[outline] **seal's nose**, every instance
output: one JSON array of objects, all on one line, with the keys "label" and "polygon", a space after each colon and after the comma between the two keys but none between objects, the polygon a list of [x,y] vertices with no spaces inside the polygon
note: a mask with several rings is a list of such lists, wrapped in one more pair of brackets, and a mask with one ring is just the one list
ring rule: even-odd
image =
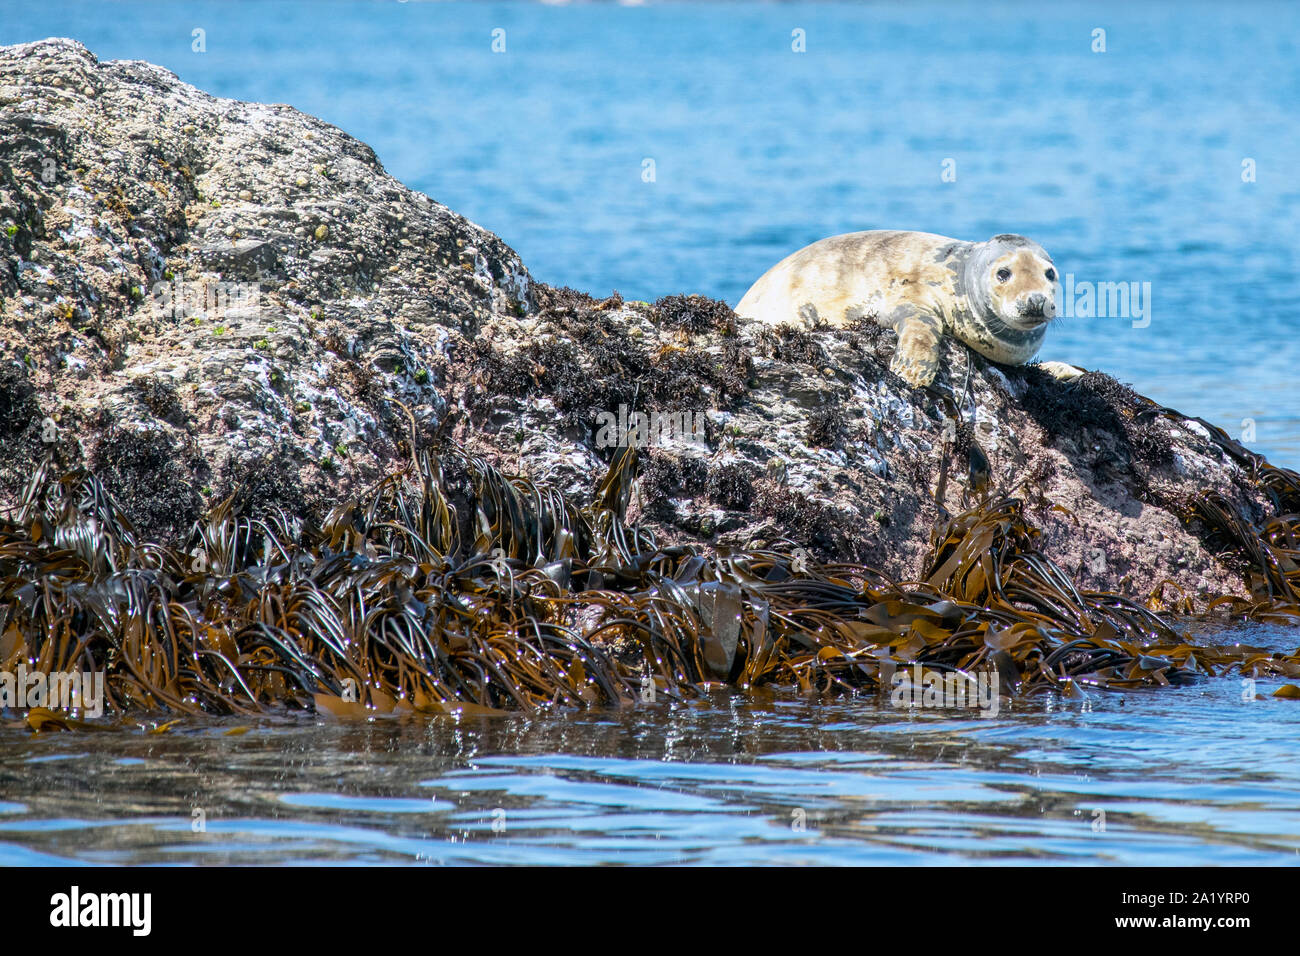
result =
[{"label": "seal's nose", "polygon": [[1042,317],[1046,314],[1050,301],[1046,295],[1042,293],[1033,293],[1027,297],[1024,304],[1021,309],[1022,314],[1027,316]]}]

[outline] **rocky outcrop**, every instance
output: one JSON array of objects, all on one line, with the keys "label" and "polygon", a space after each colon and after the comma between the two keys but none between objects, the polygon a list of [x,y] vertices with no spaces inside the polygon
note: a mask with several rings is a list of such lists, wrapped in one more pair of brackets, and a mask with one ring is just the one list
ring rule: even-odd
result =
[{"label": "rocky outcrop", "polygon": [[1220,563],[1188,506],[1209,490],[1249,522],[1268,512],[1246,456],[1205,425],[1160,408],[1100,372],[1062,383],[1038,368],[1000,369],[954,345],[934,388],[914,391],[887,369],[893,336],[867,323],[850,330],[749,327],[721,303],[690,295],[640,304],[535,283],[517,255],[498,238],[387,175],[372,150],[331,126],[292,109],[213,98],[147,62],[101,62],[75,41],[51,40],[0,49],[0,497],[12,503],[41,458],[93,468],[140,532],[166,539],[182,535],[207,507],[233,494],[242,510],[275,508],[314,518],[410,460],[410,451],[453,441],[501,469],[588,499],[640,412],[659,413],[628,515],[666,541],[751,549],[773,546],[868,564],[899,580],[918,575],[939,516],[989,493],[1016,494],[1041,532],[1040,550],[1087,588],[1144,596],[1168,581],[1192,597],[1249,590],[1238,569]]},{"label": "rocky outcrop", "polygon": [[412,430],[393,398],[411,407],[419,434],[431,434],[446,418],[449,371],[487,320],[530,308],[531,281],[521,261],[502,241],[387,175],[372,150],[331,126],[283,105],[250,104],[214,98],[143,61],[102,63],[75,41],[54,40],[5,48],[0,55],[0,403],[0,485],[9,497],[45,451],[93,465],[141,529],[158,535],[189,524],[206,504],[241,486],[247,503],[311,510],[380,476]]}]

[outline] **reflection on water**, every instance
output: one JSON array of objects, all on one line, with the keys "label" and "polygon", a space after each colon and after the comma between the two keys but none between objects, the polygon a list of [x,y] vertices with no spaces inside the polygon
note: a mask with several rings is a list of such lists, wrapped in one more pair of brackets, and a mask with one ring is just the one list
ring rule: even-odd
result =
[{"label": "reflection on water", "polygon": [[[1190,687],[1022,703],[990,720],[955,711],[899,711],[872,697],[818,703],[789,695],[718,693],[705,701],[541,718],[429,719],[351,723],[312,718],[260,722],[232,736],[236,722],[187,720],[166,734],[32,735],[13,726],[0,730],[0,864],[83,863],[628,863],[937,864],[967,862],[1170,864],[1300,863],[1300,702],[1268,698],[1279,682],[1257,682],[1266,699],[1245,701],[1240,679],[1208,679]],[[1248,642],[1292,650],[1295,634],[1255,627],[1241,637]]]}]

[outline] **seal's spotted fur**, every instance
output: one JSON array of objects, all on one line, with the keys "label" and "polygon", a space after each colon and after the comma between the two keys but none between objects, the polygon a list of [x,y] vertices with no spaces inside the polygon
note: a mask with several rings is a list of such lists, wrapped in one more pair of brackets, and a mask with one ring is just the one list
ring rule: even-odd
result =
[{"label": "seal's spotted fur", "polygon": [[891,368],[915,387],[929,384],[937,373],[941,336],[952,335],[994,361],[1006,364],[1024,364],[1038,352],[1048,323],[1055,315],[1058,280],[1051,258],[1039,245],[1019,235],[998,235],[985,242],[967,242],[922,232],[867,231],[826,238],[793,253],[764,274],[748,291],[735,310],[741,317],[773,324],[792,323],[844,325],[867,316],[896,331],[899,341]]}]

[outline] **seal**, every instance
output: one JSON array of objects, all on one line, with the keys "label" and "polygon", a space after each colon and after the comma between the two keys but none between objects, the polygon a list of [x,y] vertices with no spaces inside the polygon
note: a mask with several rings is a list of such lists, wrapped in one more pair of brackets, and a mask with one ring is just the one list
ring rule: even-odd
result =
[{"label": "seal", "polygon": [[1042,247],[1021,235],[1003,234],[984,242],[969,242],[923,232],[876,230],[840,235],[820,240],[786,257],[757,280],[734,309],[740,317],[765,323],[844,326],[868,318],[897,333],[898,345],[889,368],[917,388],[932,383],[938,370],[942,336],[954,337],[998,364],[1026,364],[1040,349],[1048,323],[1055,317],[1059,283],[1054,263]]}]

